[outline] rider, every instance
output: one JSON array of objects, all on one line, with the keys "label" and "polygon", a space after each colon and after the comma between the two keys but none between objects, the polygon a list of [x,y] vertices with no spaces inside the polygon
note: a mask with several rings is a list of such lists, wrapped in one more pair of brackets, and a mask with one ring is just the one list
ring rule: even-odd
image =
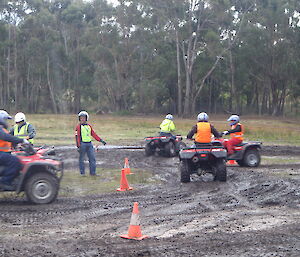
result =
[{"label": "rider", "polygon": [[36,134],[35,129],[30,123],[26,122],[26,117],[24,113],[20,112],[16,114],[14,118],[16,124],[10,130],[10,134],[20,138],[23,139],[27,139],[33,146],[33,138],[34,138]]},{"label": "rider", "polygon": [[240,122],[239,124],[240,119],[238,115],[231,115],[228,119],[227,121],[230,122],[231,130],[225,131],[223,131],[223,134],[226,135],[230,134],[230,138],[231,137],[228,141],[224,141],[224,147],[227,149],[228,155],[232,155],[234,152],[233,147],[236,145],[241,144],[243,140],[244,131],[244,127]]},{"label": "rider", "polygon": [[106,142],[99,137],[94,131],[91,125],[87,123],[87,122],[89,118],[89,114],[85,111],[81,111],[78,115],[79,123],[76,127],[75,132],[75,137],[78,150],[79,154],[79,164],[80,174],[85,177],[85,169],[84,160],[85,154],[87,154],[89,161],[90,175],[92,176],[96,176],[96,161],[94,152],[94,148],[92,142],[92,137],[103,144],[104,145],[106,145]]},{"label": "rider", "polygon": [[160,136],[169,136],[175,139],[177,137],[172,134],[172,132],[176,130],[175,125],[173,121],[173,115],[171,114],[167,114],[165,118],[160,125]]},{"label": "rider", "polygon": [[0,173],[1,178],[0,179],[0,190],[12,190],[13,188],[12,183],[13,179],[17,176],[22,167],[22,164],[16,156],[10,154],[12,144],[17,144],[21,143],[28,144],[30,143],[25,139],[21,139],[17,137],[10,135],[7,130],[8,127],[7,120],[13,118],[5,111],[0,109],[0,165],[5,167]]},{"label": "rider", "polygon": [[211,137],[212,133],[216,138],[219,138],[220,136],[219,132],[215,129],[213,125],[208,122],[209,118],[209,117],[206,112],[202,112],[198,114],[197,119],[198,123],[192,127],[191,131],[188,133],[187,138],[188,139],[192,139],[195,134],[195,140],[194,138],[195,144],[207,144],[211,142]]}]

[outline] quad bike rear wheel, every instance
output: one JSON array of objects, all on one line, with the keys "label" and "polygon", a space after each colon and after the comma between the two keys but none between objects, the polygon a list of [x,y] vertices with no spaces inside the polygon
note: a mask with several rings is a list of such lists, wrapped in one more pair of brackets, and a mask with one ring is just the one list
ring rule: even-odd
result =
[{"label": "quad bike rear wheel", "polygon": [[145,149],[145,154],[146,156],[150,156],[154,154],[155,150],[156,149],[154,149],[148,144],[146,144]]},{"label": "quad bike rear wheel", "polygon": [[184,142],[180,141],[176,143],[176,149],[177,153],[181,152],[179,151],[186,147],[186,144]]},{"label": "quad bike rear wheel", "polygon": [[181,181],[182,183],[186,183],[190,182],[190,172],[189,165],[187,161],[180,161],[180,165],[179,166],[181,177]]},{"label": "quad bike rear wheel", "polygon": [[53,202],[56,198],[58,194],[59,187],[59,183],[57,178],[55,176],[45,172],[40,172],[34,174],[30,176],[26,182],[25,187],[25,193],[29,201],[36,204],[47,204]]},{"label": "quad bike rear wheel", "polygon": [[164,149],[165,155],[169,157],[174,157],[176,154],[176,149],[174,143],[171,141],[169,141],[169,142],[165,144]]},{"label": "quad bike rear wheel", "polygon": [[217,159],[214,166],[215,171],[215,175],[214,180],[217,181],[226,182],[227,180],[227,171],[226,164],[224,159]]},{"label": "quad bike rear wheel", "polygon": [[[254,167],[255,167],[259,166],[261,159],[259,151],[256,149],[248,149],[250,150],[246,150],[246,152],[244,154],[242,161],[241,166]],[[238,163],[240,166],[240,161]]]}]

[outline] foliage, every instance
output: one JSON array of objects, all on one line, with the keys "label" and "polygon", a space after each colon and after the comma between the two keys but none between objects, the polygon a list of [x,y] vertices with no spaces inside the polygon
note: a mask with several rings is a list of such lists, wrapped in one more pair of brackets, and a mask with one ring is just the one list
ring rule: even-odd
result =
[{"label": "foliage", "polygon": [[299,115],[300,84],[299,65],[300,26],[299,1],[293,0],[266,0],[262,1],[250,0],[237,1],[227,0],[152,0],[135,0],[119,1],[118,5],[113,6],[107,0],[56,0],[52,1],[36,0],[16,0],[14,1],[2,1],[0,7],[0,101],[1,108],[12,111],[21,111],[35,113],[73,113],[83,109],[88,109],[103,113],[113,112],[126,113],[164,113],[169,112],[190,116],[202,110],[215,113],[230,113],[268,115]]}]

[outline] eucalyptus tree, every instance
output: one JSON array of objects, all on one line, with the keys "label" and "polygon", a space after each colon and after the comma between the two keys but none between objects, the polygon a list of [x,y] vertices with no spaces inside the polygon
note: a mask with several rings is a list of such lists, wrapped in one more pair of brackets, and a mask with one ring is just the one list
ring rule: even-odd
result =
[{"label": "eucalyptus tree", "polygon": [[278,115],[283,114],[286,99],[290,91],[290,86],[295,83],[296,70],[298,66],[297,55],[297,47],[294,41],[298,25],[293,25],[298,19],[294,15],[297,10],[296,5],[298,1],[269,0],[264,1],[257,1],[254,9],[248,19],[247,25],[243,33],[242,44],[237,54],[244,57],[243,61],[247,60],[249,69],[248,70],[249,78],[248,83],[248,88],[245,89],[249,98],[255,100],[258,111],[261,114],[265,113],[273,115]]}]

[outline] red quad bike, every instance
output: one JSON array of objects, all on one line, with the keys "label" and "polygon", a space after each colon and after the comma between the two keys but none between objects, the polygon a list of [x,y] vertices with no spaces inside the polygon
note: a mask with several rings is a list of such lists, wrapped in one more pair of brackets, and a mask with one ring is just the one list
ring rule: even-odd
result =
[{"label": "red quad bike", "polygon": [[[17,150],[11,153],[18,157],[23,165],[23,167],[18,176],[14,179],[13,184],[13,189],[4,191],[15,191],[17,194],[24,191],[29,201],[36,204],[47,204],[53,202],[57,197],[59,189],[60,182],[62,178],[63,174],[63,163],[56,158],[54,149],[44,149],[42,148],[35,150],[31,145],[21,146],[20,150]],[[2,166],[0,166],[0,177],[1,175],[1,171],[5,168]]]},{"label": "red quad bike", "polygon": [[[255,167],[259,166],[261,159],[260,151],[262,143],[262,142],[255,141],[251,141],[249,142],[242,142],[241,144],[234,146],[234,154],[231,155],[227,157],[227,160],[234,160],[240,165],[238,166],[247,167]],[[220,142],[224,145],[224,141],[228,141],[228,139],[218,138],[220,139],[214,139],[214,142]]]},{"label": "red quad bike", "polygon": [[203,175],[206,173],[211,173],[214,177],[214,181],[220,181],[225,182],[227,179],[227,173],[226,164],[227,152],[220,142],[213,143],[201,144],[196,144],[195,147],[187,148],[182,149],[179,154],[180,163],[179,168],[181,175],[181,182],[185,183],[190,182],[190,175],[194,173],[199,175]]},{"label": "red quad bike", "polygon": [[168,136],[145,137],[145,141],[146,142],[145,149],[145,155],[148,156],[154,155],[156,151],[161,155],[163,155],[167,157],[173,157],[177,155],[181,149],[182,149],[187,146],[186,145],[182,140],[182,136],[178,135],[177,134],[176,139]]}]

